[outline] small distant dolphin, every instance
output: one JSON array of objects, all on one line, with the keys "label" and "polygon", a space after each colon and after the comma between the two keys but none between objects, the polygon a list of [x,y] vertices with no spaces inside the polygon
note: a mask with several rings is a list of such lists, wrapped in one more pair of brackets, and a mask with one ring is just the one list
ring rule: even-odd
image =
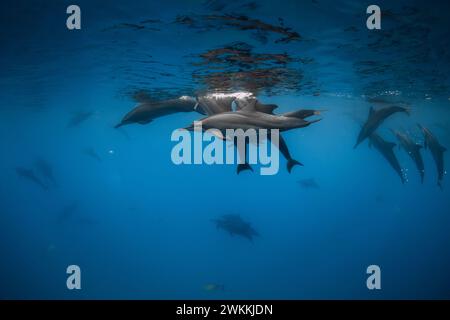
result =
[{"label": "small distant dolphin", "polygon": [[409,109],[399,106],[391,106],[389,107],[383,108],[376,110],[372,107],[370,107],[369,114],[368,118],[365,123],[361,129],[356,143],[354,147],[355,148],[363,141],[371,135],[387,118],[395,113],[400,112],[406,112],[409,116]]},{"label": "small distant dolphin", "polygon": [[179,98],[161,101],[142,100],[136,107],[124,116],[120,123],[115,126],[116,129],[124,125],[135,123],[146,124],[159,117],[180,112],[189,112],[196,111],[204,114],[196,99],[192,97],[184,96]]},{"label": "small distant dolphin", "polygon": [[103,161],[102,160],[101,158],[92,147],[89,147],[82,150],[83,154],[84,154],[98,161],[99,162]]},{"label": "small distant dolphin", "polygon": [[419,124],[418,123],[419,128],[420,128],[424,135],[424,145],[425,149],[430,149],[431,153],[436,164],[438,175],[438,180],[437,184],[442,190],[442,181],[444,173],[444,153],[447,149],[439,143],[437,139],[431,132],[429,129]]},{"label": "small distant dolphin", "polygon": [[231,235],[238,235],[246,238],[250,241],[253,241],[253,236],[259,236],[258,232],[251,226],[251,224],[243,220],[240,215],[234,214],[227,214],[217,219],[212,220],[216,225],[217,229],[222,229],[226,231]]},{"label": "small distant dolphin", "polygon": [[54,186],[57,186],[58,184],[54,176],[52,166],[45,160],[41,158],[38,158],[35,162],[35,167],[38,172],[49,182]]},{"label": "small distant dolphin", "polygon": [[422,146],[413,141],[410,136],[397,130],[392,130],[393,133],[397,138],[399,142],[399,147],[403,148],[408,154],[414,162],[416,166],[419,171],[422,184],[424,181],[424,164],[422,156],[420,150]]},{"label": "small distant dolphin", "polygon": [[81,124],[81,123],[85,121],[93,115],[93,113],[91,112],[78,112],[70,119],[67,125],[68,128],[76,127],[77,126]]},{"label": "small distant dolphin", "polygon": [[39,178],[38,179],[32,170],[21,167],[16,167],[15,172],[20,176],[33,182],[41,187],[42,189],[47,190],[48,190],[48,186],[43,183]]},{"label": "small distant dolphin", "polygon": [[397,158],[394,153],[393,149],[396,144],[391,142],[386,141],[382,138],[376,133],[372,133],[369,137],[369,145],[371,146],[373,145],[385,158],[390,164],[400,177],[403,184],[405,183],[405,178],[402,170]]},{"label": "small distant dolphin", "polygon": [[307,179],[299,180],[298,182],[301,186],[305,188],[316,189],[320,189],[319,185],[317,183],[314,178],[311,178]]}]

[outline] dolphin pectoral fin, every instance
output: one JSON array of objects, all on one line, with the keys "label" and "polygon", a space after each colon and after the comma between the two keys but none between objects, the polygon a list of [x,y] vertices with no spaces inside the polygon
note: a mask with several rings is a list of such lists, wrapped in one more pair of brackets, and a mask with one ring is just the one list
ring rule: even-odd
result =
[{"label": "dolphin pectoral fin", "polygon": [[369,117],[375,112],[374,108],[371,106],[369,110]]},{"label": "dolphin pectoral fin", "polygon": [[448,151],[446,150],[448,149],[443,146],[440,147],[441,151],[442,152]]},{"label": "dolphin pectoral fin", "polygon": [[303,164],[298,161],[293,159],[289,159],[287,163],[287,169],[290,174],[292,170],[292,168],[296,165],[303,166]]},{"label": "dolphin pectoral fin", "polygon": [[124,125],[124,124],[125,123],[121,122],[116,125],[113,127],[116,129]]},{"label": "dolphin pectoral fin", "polygon": [[249,170],[253,172],[253,168],[247,163],[243,163],[245,164],[238,164],[237,169],[237,174],[239,175],[240,172],[245,170]]},{"label": "dolphin pectoral fin", "polygon": [[393,148],[396,146],[396,143],[389,142],[388,145],[388,147],[392,149]]}]

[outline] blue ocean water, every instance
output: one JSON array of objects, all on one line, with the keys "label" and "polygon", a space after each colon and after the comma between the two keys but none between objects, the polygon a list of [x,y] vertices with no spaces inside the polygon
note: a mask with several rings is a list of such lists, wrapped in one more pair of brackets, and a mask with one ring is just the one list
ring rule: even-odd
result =
[{"label": "blue ocean water", "polygon": [[[436,167],[430,152],[422,149],[425,166],[424,184],[407,153],[395,147],[395,152],[409,179],[404,185],[383,157],[365,142],[354,150],[355,139],[371,108],[395,104],[408,105],[411,115],[394,114],[377,131],[390,142],[397,142],[390,129],[406,130],[419,143],[424,144],[417,122],[429,128],[444,147],[450,145],[450,51],[448,14],[450,6],[446,1],[376,1],[382,10],[382,30],[368,30],[366,8],[372,3],[361,1],[203,1],[75,1],[81,9],[81,30],[66,29],[68,1],[7,1],[0,15],[0,142],[2,153],[0,160],[0,299],[381,299],[450,298],[450,232],[448,177],[444,176],[442,190],[438,187]],[[134,124],[118,129],[113,128],[136,104],[136,92],[144,92],[156,101],[184,95],[251,91],[261,102],[278,104],[277,114],[302,108],[325,110],[322,121],[308,127],[283,133],[293,157],[305,165],[288,173],[282,157],[278,175],[260,176],[258,170],[236,174],[236,165],[176,165],[171,162],[172,132],[204,117],[195,112],[179,113],[157,119],[146,125]],[[251,240],[217,229],[212,220],[227,214],[238,214],[260,234]],[[81,268],[82,290],[66,289],[66,267],[75,264]],[[381,267],[381,290],[366,289],[366,267],[374,264]],[[17,167],[31,171],[46,188],[18,173]],[[51,168],[55,182],[43,177],[41,163]],[[313,179],[319,188],[306,188],[301,182]],[[208,284],[218,284],[218,290],[207,290]]]}]

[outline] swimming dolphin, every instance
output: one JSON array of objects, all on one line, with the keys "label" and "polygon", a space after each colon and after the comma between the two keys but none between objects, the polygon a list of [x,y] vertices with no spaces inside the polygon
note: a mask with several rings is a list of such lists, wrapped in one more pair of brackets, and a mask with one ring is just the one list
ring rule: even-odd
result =
[{"label": "swimming dolphin", "polygon": [[363,141],[371,135],[387,118],[395,113],[400,112],[406,112],[409,116],[409,109],[399,106],[391,106],[376,110],[372,107],[370,107],[369,114],[368,118],[365,123],[362,127],[358,136],[357,142],[354,147],[355,148]]},{"label": "swimming dolphin", "polygon": [[36,170],[40,173],[41,176],[45,177],[46,180],[55,186],[59,185],[58,184],[54,176],[52,166],[45,160],[41,158],[38,158],[35,162],[35,166]]},{"label": "swimming dolphin", "polygon": [[79,125],[83,122],[85,121],[93,115],[93,113],[91,112],[78,112],[70,119],[67,125],[68,129],[69,128],[75,127]]},{"label": "swimming dolphin", "polygon": [[179,98],[161,101],[142,100],[136,107],[124,116],[120,123],[116,124],[115,128],[118,128],[124,125],[135,123],[146,124],[159,117],[180,112],[189,112],[196,111],[205,114],[194,97],[183,96]]},{"label": "swimming dolphin", "polygon": [[376,133],[372,133],[369,137],[369,145],[375,147],[385,158],[390,164],[400,177],[403,184],[405,183],[405,178],[402,170],[397,158],[394,153],[393,149],[396,144],[391,142],[386,141]]},{"label": "swimming dolphin", "polygon": [[226,231],[231,235],[238,235],[246,238],[252,242],[254,236],[259,236],[258,232],[247,222],[242,219],[240,215],[232,214],[226,214],[217,219],[212,220],[216,225],[217,229],[222,229]]},{"label": "swimming dolphin", "polygon": [[424,180],[424,165],[422,156],[420,150],[422,146],[413,141],[410,136],[397,130],[392,130],[393,133],[397,138],[399,142],[399,147],[403,148],[408,154],[414,162],[416,166],[419,171],[422,184]]},{"label": "swimming dolphin", "polygon": [[314,178],[311,178],[307,179],[299,180],[298,182],[303,188],[320,189],[319,185],[317,183]]},{"label": "swimming dolphin", "polygon": [[40,186],[42,189],[47,190],[48,190],[48,186],[43,183],[39,178],[38,179],[32,170],[21,167],[16,167],[15,171],[19,176],[29,180]]},{"label": "swimming dolphin", "polygon": [[102,162],[102,160],[100,156],[97,153],[92,147],[89,147],[82,150],[82,153],[98,161],[98,162]]},{"label": "swimming dolphin", "polygon": [[[265,113],[256,110],[256,99],[249,99],[245,107],[235,112],[225,112],[206,117],[198,121],[201,125],[203,130],[214,129],[218,129],[225,139],[226,129],[240,129],[244,130],[253,129],[269,129],[267,130],[277,129],[281,132],[287,131],[293,129],[306,127],[313,123],[320,121],[322,119],[318,119],[309,121],[305,119],[311,116],[320,114],[320,111],[314,110],[298,110],[293,112],[289,112],[277,115]],[[189,130],[194,130],[194,124],[185,128]]]},{"label": "swimming dolphin", "polygon": [[437,139],[431,132],[429,129],[419,124],[418,123],[419,128],[420,128],[424,135],[424,145],[425,149],[429,149],[432,155],[436,165],[438,174],[438,180],[437,184],[442,190],[442,181],[444,173],[444,153],[447,149],[439,143]]}]

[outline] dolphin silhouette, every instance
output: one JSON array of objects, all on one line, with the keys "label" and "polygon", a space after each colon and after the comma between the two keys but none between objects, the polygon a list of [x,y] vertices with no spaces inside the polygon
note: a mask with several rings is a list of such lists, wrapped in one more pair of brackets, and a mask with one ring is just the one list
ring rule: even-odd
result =
[{"label": "dolphin silhouette", "polygon": [[418,126],[424,135],[424,145],[425,149],[429,149],[432,155],[435,162],[437,168],[438,178],[437,184],[442,190],[442,182],[444,174],[444,153],[447,149],[439,143],[437,139],[431,132],[429,129],[419,124]]},{"label": "dolphin silhouette", "polygon": [[372,133],[369,137],[369,145],[375,147],[385,158],[400,177],[403,184],[405,183],[405,178],[402,170],[397,158],[394,153],[393,149],[396,144],[391,142],[386,141],[380,136],[376,133]]},{"label": "dolphin silhouette", "polygon": [[393,134],[397,137],[399,143],[399,147],[403,148],[408,154],[415,163],[420,175],[421,179],[422,184],[424,180],[424,164],[422,156],[420,152],[422,146],[413,141],[410,136],[397,130],[392,130]]},{"label": "dolphin silhouette", "polygon": [[357,141],[354,147],[355,148],[363,141],[367,138],[389,117],[395,113],[400,112],[406,112],[409,116],[409,109],[399,106],[391,106],[376,110],[372,107],[370,107],[369,114],[368,118],[362,127],[358,136]]},{"label": "dolphin silhouette", "polygon": [[135,123],[143,124],[147,124],[159,117],[180,112],[189,112],[196,111],[204,114],[196,99],[192,97],[183,96],[179,98],[161,101],[156,101],[144,100],[138,104],[135,108],[126,114],[121,121],[114,128],[118,128],[124,125]]},{"label": "dolphin silhouette", "polygon": [[43,183],[39,178],[37,178],[33,171],[34,170],[24,168],[22,167],[16,167],[15,170],[17,174],[19,176],[31,181],[38,185],[43,189],[46,190],[48,190],[48,186]]}]

